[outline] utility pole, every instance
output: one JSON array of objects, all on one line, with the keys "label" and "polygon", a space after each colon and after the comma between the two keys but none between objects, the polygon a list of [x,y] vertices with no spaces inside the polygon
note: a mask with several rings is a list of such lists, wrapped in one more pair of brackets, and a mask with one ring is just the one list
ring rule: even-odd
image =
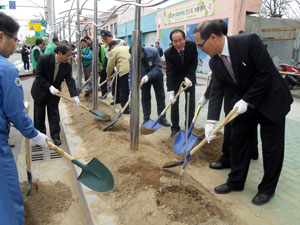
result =
[{"label": "utility pole", "polygon": [[47,4],[48,14],[47,21],[49,28],[50,26],[49,42],[52,42],[53,37],[57,36],[54,29],[55,29],[54,27],[55,15],[54,4],[54,0],[47,0]]},{"label": "utility pole", "polygon": [[97,32],[97,0],[94,0],[94,24],[95,22],[94,28],[93,53],[93,58],[92,66],[93,64],[92,77],[92,81],[93,86],[92,91],[92,100],[93,108],[94,110],[98,110],[98,74],[97,70],[98,66],[98,56],[97,51],[98,53]]}]

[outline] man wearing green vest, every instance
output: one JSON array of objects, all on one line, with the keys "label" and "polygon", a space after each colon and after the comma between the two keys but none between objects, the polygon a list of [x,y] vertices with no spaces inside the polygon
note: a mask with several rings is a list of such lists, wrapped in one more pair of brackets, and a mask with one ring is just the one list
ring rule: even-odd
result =
[{"label": "man wearing green vest", "polygon": [[32,50],[31,55],[32,62],[33,68],[33,73],[36,74],[36,69],[38,60],[41,54],[42,56],[43,54],[43,53],[41,49],[43,45],[43,40],[41,39],[36,39],[35,46]]},{"label": "man wearing green vest", "polygon": [[45,54],[52,54],[56,52],[54,51],[55,49],[59,44],[60,43],[57,37],[54,37],[53,40],[53,42],[48,44],[44,53]]},{"label": "man wearing green vest", "polygon": [[[100,78],[100,83],[101,83],[106,80],[107,74],[106,75],[107,60],[106,56],[105,47],[103,44],[99,44],[98,46],[98,50],[99,58],[98,56],[99,62],[98,67],[98,71]],[[101,92],[103,97],[107,92],[107,85],[102,85],[101,88]]]},{"label": "man wearing green vest", "polygon": [[[89,78],[92,72],[92,57],[93,57],[91,49],[87,46],[87,41],[84,39],[82,39],[81,42],[82,47],[81,52],[82,61],[84,76],[86,82]],[[91,92],[91,82],[89,82],[85,90],[87,97]]]}]

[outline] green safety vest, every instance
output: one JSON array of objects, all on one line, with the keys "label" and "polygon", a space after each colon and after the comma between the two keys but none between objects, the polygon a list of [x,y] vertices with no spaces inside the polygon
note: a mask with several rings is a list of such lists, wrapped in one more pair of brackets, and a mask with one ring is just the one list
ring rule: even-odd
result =
[{"label": "green safety vest", "polygon": [[35,70],[37,66],[37,62],[34,56],[34,52],[37,48],[38,52],[39,50],[40,56],[44,54],[43,53],[39,47],[37,46],[36,46],[32,49],[31,56],[33,68]]},{"label": "green safety vest", "polygon": [[57,46],[56,47],[55,43],[49,43],[47,46],[45,51],[44,54],[51,54],[56,52],[54,51]]},{"label": "green safety vest", "polygon": [[105,47],[106,46],[102,45],[100,47],[101,56],[100,54],[99,61],[99,66],[103,68],[105,61],[106,63],[106,58]]}]

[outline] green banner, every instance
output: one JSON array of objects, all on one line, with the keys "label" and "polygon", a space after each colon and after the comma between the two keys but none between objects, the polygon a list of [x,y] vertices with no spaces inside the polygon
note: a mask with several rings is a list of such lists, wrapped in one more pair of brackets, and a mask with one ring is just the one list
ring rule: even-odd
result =
[{"label": "green banner", "polygon": [[46,31],[45,29],[41,31],[35,31],[35,36],[38,37],[46,37],[47,36]]},{"label": "green banner", "polygon": [[164,11],[164,15],[163,19],[165,25],[169,24],[197,18],[207,16],[213,15],[215,10],[215,0],[202,0],[187,4],[186,4],[177,8],[168,9]]}]

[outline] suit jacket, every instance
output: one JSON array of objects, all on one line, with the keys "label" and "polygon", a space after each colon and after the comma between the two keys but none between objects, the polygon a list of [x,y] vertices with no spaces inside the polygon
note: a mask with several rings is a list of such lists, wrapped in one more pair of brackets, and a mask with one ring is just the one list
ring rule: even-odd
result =
[{"label": "suit jacket", "polygon": [[[61,84],[65,79],[67,84],[71,97],[78,96],[76,87],[75,82],[72,76],[72,68],[70,63],[61,63],[59,69],[56,79],[53,81],[54,77],[55,63],[55,54],[47,54],[41,56],[38,62],[37,67],[36,77],[33,83],[31,90],[31,94],[33,98],[36,102],[41,102],[46,100],[51,94],[49,89],[51,85],[52,85],[59,90],[61,90]],[[57,97],[57,102],[59,101],[59,97]]]},{"label": "suit jacket", "polygon": [[176,89],[184,79],[186,76],[195,86],[196,80],[196,70],[198,63],[198,55],[196,43],[192,41],[188,40],[187,39],[185,44],[184,51],[184,57],[183,64],[181,57],[178,52],[175,48],[174,46],[169,47],[165,52],[166,68],[167,85],[167,89],[168,91],[172,91]]},{"label": "suit jacket", "polygon": [[253,106],[268,119],[274,122],[279,122],[289,112],[291,104],[293,100],[291,94],[282,78],[276,68],[263,43],[256,34],[243,34],[245,35],[240,35],[228,37],[228,44],[233,70],[237,79],[237,84],[234,82],[222,61],[220,57],[217,55],[211,58],[209,64],[213,74],[213,79],[212,86],[210,90],[209,100],[208,115],[208,120],[219,120],[219,116],[224,93],[227,88],[231,89],[233,92],[233,96],[231,100],[231,107],[233,107],[236,102],[242,99]]}]

